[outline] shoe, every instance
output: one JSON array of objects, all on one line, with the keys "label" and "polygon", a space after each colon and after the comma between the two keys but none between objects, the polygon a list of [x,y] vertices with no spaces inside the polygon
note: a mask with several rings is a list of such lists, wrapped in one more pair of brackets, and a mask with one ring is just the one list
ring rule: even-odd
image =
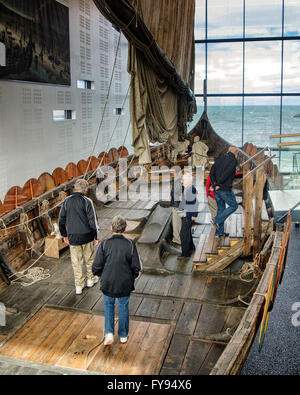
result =
[{"label": "shoe", "polygon": [[113,343],[114,339],[114,335],[111,333],[109,333],[105,335],[104,344],[104,346],[111,345]]},{"label": "shoe", "polygon": [[187,260],[191,257],[189,256],[183,256],[181,255],[176,258],[179,260]]},{"label": "shoe", "polygon": [[96,276],[95,276],[94,280],[92,280],[88,279],[87,282],[87,287],[91,288],[92,287],[97,283],[99,278]]},{"label": "shoe", "polygon": [[82,287],[78,286],[76,286],[76,295],[78,295],[82,294]]},{"label": "shoe", "polygon": [[225,234],[218,235],[215,237],[219,238],[228,237],[229,235],[229,233],[223,233]]},{"label": "shoe", "polygon": [[128,338],[129,337],[120,337],[120,343],[121,343],[123,344],[127,342]]},{"label": "shoe", "polygon": [[178,248],[182,247],[181,246],[181,244],[176,242],[173,242],[173,240],[170,244],[175,247]]}]

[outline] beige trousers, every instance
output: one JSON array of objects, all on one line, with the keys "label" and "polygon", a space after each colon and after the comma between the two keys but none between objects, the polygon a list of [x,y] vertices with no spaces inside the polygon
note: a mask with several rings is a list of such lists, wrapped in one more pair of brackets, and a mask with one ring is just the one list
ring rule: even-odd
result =
[{"label": "beige trousers", "polygon": [[173,240],[172,240],[174,243],[181,244],[180,234],[181,228],[181,217],[179,217],[177,213],[178,209],[174,207],[172,209],[172,215],[173,233]]},{"label": "beige trousers", "polygon": [[75,246],[70,244],[70,249],[71,261],[74,273],[75,286],[79,286],[83,288],[85,284],[85,278],[83,268],[85,262],[86,269],[86,276],[88,280],[94,280],[95,278],[92,272],[92,266],[94,258],[94,241],[86,244]]},{"label": "beige trousers", "polygon": [[208,206],[211,213],[211,216],[213,220],[217,214],[217,204],[215,199],[214,199],[210,196],[207,197],[208,201]]}]

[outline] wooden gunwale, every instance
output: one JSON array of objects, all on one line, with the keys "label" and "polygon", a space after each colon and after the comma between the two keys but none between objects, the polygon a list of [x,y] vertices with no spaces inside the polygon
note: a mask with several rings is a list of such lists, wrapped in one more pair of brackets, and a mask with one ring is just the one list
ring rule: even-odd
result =
[{"label": "wooden gunwale", "polygon": [[283,232],[276,231],[271,255],[261,279],[250,303],[238,327],[224,351],[209,375],[235,375],[240,373],[253,341],[258,328],[261,315],[265,302],[265,297],[271,277],[272,277],[273,269],[279,260],[282,244]]}]

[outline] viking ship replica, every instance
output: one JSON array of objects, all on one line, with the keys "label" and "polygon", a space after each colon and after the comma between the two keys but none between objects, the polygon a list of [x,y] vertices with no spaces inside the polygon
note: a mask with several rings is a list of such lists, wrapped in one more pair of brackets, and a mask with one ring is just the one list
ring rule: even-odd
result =
[{"label": "viking ship replica", "polygon": [[[112,148],[107,152],[96,152],[76,164],[71,162],[65,169],[57,168],[52,174],[45,172],[37,179],[29,179],[24,186],[10,188],[0,206],[0,302],[6,306],[6,325],[0,328],[0,356],[11,362],[21,361],[45,371],[47,367],[66,368],[73,372],[126,375],[140,374],[181,375],[228,375],[240,373],[260,324],[262,340],[265,333],[270,304],[274,300],[277,286],[283,274],[290,229],[290,216],[285,227],[274,222],[267,191],[281,188],[281,176],[271,156],[249,143],[239,148],[238,161],[244,178],[233,185],[239,204],[238,209],[225,223],[228,238],[216,238],[205,194],[199,196],[202,207],[192,229],[196,250],[186,263],[176,259],[180,252],[170,244],[172,231],[170,199],[160,194],[158,200],[149,196],[136,200],[120,200],[120,192],[131,187],[145,169],[147,176],[144,183],[161,188],[174,177],[173,167],[184,168],[191,165],[191,148],[196,137],[208,147],[204,170],[203,188],[215,158],[226,152],[231,144],[220,137],[214,130],[205,111],[191,132],[187,134],[187,122],[193,118],[196,108],[193,92],[194,64],[193,30],[195,1],[121,0],[93,0],[99,11],[126,36],[129,44],[128,70],[131,76],[130,93],[133,155],[129,155],[127,147]],[[136,282],[130,301],[130,334],[127,344],[103,345],[104,311],[103,297],[97,286],[84,290],[81,295],[75,295],[69,250],[56,228],[61,204],[72,191],[75,181],[83,177],[89,181],[89,196],[93,199],[99,222],[101,238],[109,237],[111,219],[119,213],[127,219],[126,236],[135,240],[143,265],[142,273]],[[116,170],[116,191],[112,196],[98,189],[104,165]],[[120,172],[120,158],[129,169],[141,169],[130,176]],[[185,150],[179,149],[186,140]]]}]

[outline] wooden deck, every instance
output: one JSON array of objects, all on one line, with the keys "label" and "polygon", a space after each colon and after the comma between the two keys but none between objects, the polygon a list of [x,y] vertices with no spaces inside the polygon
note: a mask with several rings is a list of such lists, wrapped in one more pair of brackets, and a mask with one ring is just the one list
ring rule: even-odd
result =
[{"label": "wooden deck", "polygon": [[[179,262],[174,254],[163,256],[163,265],[174,274],[162,275],[143,273],[136,282],[135,289],[130,298],[130,331],[127,345],[120,345],[116,334],[114,346],[110,348],[100,346],[88,356],[88,362],[86,366],[87,348],[100,341],[103,336],[103,326],[104,308],[103,297],[98,285],[84,289],[82,295],[75,295],[69,249],[58,259],[43,257],[37,265],[50,270],[50,277],[26,288],[16,282],[0,292],[0,301],[11,311],[7,315],[7,325],[0,328],[0,363],[9,359],[17,363],[39,363],[47,369],[72,368],[83,374],[95,373],[100,374],[209,374],[226,346],[226,341],[215,340],[214,335],[236,327],[245,312],[245,305],[239,302],[239,297],[245,299],[253,290],[253,283],[240,281],[238,272],[243,262],[237,261],[221,274],[211,275],[193,273],[193,257],[186,263]],[[211,224],[196,224],[193,236],[196,244],[202,236],[211,234]],[[138,215],[138,219],[131,219],[132,223],[128,235],[135,239],[141,232],[143,219]],[[130,207],[136,214],[139,205],[142,214],[148,218],[155,205],[144,206],[146,203],[137,202]],[[123,208],[121,202],[116,207],[109,207],[109,211],[104,215],[110,218]],[[109,236],[110,232],[107,228],[103,230],[103,237]],[[203,214],[208,218],[207,206]]]}]

